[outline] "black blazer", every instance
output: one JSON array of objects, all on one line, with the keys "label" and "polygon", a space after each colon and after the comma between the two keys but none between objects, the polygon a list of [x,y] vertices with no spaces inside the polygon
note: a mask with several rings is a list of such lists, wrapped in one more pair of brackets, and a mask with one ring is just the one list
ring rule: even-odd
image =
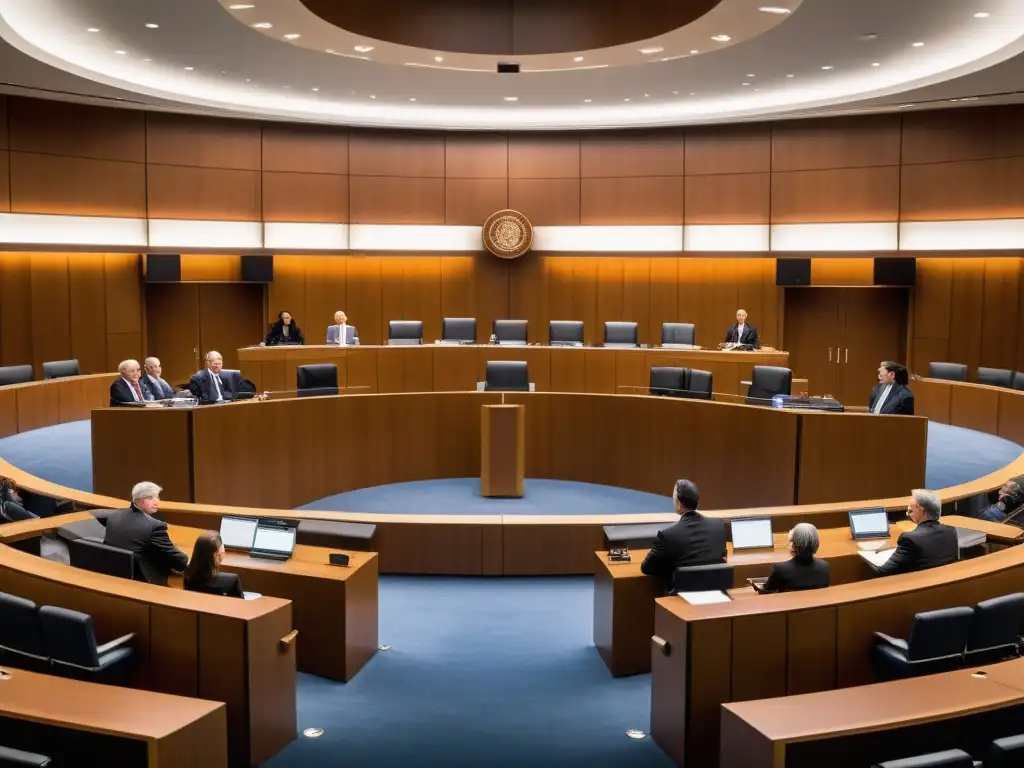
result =
[{"label": "black blazer", "polygon": [[757,329],[745,323],[744,331],[741,339],[737,339],[738,325],[734,323],[727,331],[724,341],[727,343],[737,343],[751,346],[755,348],[759,346],[759,337]]},{"label": "black blazer", "polygon": [[220,572],[204,583],[185,580],[184,587],[187,590],[239,598],[245,598],[238,574]]},{"label": "black blazer", "polygon": [[300,329],[293,324],[290,335],[286,337],[282,331],[282,327],[275,323],[265,338],[265,342],[266,346],[304,344],[304,338]]},{"label": "black blazer", "polygon": [[724,522],[720,519],[706,517],[695,511],[688,511],[681,516],[678,522],[658,532],[657,536],[641,566],[641,571],[645,574],[659,578],[665,586],[666,590],[671,588],[675,569],[681,567],[723,563],[726,559],[726,531]]},{"label": "black blazer", "polygon": [[882,576],[923,570],[955,562],[959,559],[959,544],[955,528],[932,520],[925,520],[912,531],[902,533],[898,538],[896,550],[882,566],[876,569]]},{"label": "black blazer", "polygon": [[825,560],[817,558],[804,559],[794,557],[787,561],[775,564],[767,581],[762,588],[762,592],[783,592],[808,590],[828,587],[830,582],[829,563]]},{"label": "black blazer", "polygon": [[[197,398],[202,404],[217,403],[217,390],[212,378],[213,374],[208,368],[191,375],[188,387],[193,396]],[[228,377],[220,375],[221,395],[225,402],[234,400],[237,394],[231,388]]]},{"label": "black blazer", "polygon": [[127,509],[116,511],[107,518],[104,544],[133,552],[140,572],[146,581],[156,584],[167,585],[168,577],[172,571],[177,572],[183,571],[188,562],[188,555],[175,547],[168,536],[166,523],[156,519],[132,505]]},{"label": "black blazer", "polygon": [[173,397],[174,393],[173,387],[164,380],[145,373],[141,380],[146,383],[153,394],[155,399],[168,399]]},{"label": "black blazer", "polygon": [[[120,377],[110,384],[110,407],[120,406],[136,402],[130,386],[123,377]],[[144,401],[151,401],[155,399],[153,393],[148,384],[145,377],[141,377],[139,383]]]},{"label": "black blazer", "polygon": [[[911,390],[902,384],[894,383],[888,396],[882,406],[881,414],[914,415],[914,396]],[[870,395],[868,407],[869,411],[873,411],[876,402],[883,392],[885,386],[880,383],[875,386]]]}]

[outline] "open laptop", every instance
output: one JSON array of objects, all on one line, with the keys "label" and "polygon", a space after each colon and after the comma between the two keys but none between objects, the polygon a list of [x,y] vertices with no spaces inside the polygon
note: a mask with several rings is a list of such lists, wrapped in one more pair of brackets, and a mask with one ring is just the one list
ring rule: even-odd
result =
[{"label": "open laptop", "polygon": [[252,548],[258,522],[258,518],[247,518],[226,516],[221,519],[219,532],[225,549],[249,552]]},{"label": "open laptop", "polygon": [[269,559],[286,560],[292,556],[294,550],[297,531],[297,525],[290,521],[270,519],[260,519],[256,527],[255,534],[250,556]]},{"label": "open laptop", "polygon": [[731,520],[731,535],[734,551],[753,549],[768,549],[773,548],[774,544],[770,517],[750,517]]},{"label": "open laptop", "polygon": [[866,508],[868,509],[853,510],[849,511],[849,521],[852,538],[856,540],[877,539],[888,539],[890,535],[888,517],[884,508]]}]

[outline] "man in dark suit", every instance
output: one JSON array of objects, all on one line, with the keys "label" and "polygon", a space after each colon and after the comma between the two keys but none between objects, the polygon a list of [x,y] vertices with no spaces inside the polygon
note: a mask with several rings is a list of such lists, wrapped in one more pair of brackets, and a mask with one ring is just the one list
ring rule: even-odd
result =
[{"label": "man in dark suit", "polygon": [[162,377],[162,366],[160,360],[154,357],[149,357],[144,361],[145,371],[143,380],[149,387],[156,399],[168,399],[173,398],[174,392],[173,388]]},{"label": "man in dark suit", "polygon": [[194,397],[202,404],[229,402],[235,399],[237,393],[233,391],[227,380],[220,375],[223,369],[223,359],[220,353],[216,351],[209,351],[206,356],[206,367],[192,376],[189,382],[189,389]]},{"label": "man in dark suit", "polygon": [[899,536],[896,549],[886,562],[876,569],[882,576],[923,570],[955,562],[959,559],[959,544],[955,527],[940,524],[941,504],[936,494],[926,490],[918,489],[912,492],[912,500],[908,506],[908,516],[918,526],[912,531],[904,532]]},{"label": "man in dark suit", "polygon": [[907,385],[909,380],[909,374],[905,367],[892,361],[883,361],[878,370],[878,383],[874,388],[869,398],[868,410],[872,413],[881,414],[914,415],[914,395]]},{"label": "man in dark suit", "polygon": [[142,379],[140,364],[135,360],[124,360],[117,366],[121,376],[110,385],[110,407],[155,400],[148,386]]},{"label": "man in dark suit", "polygon": [[798,523],[789,533],[789,547],[792,559],[774,565],[767,581],[760,591],[767,593],[798,591],[828,587],[830,582],[830,571],[828,561],[814,557],[819,547],[819,538],[817,530],[811,523]]},{"label": "man in dark suit", "polygon": [[668,592],[672,587],[675,568],[722,563],[726,560],[726,532],[724,522],[720,519],[705,517],[698,512],[699,490],[693,482],[682,479],[677,481],[673,494],[676,514],[680,515],[679,521],[659,532],[648,554],[641,565],[643,574],[658,577]]},{"label": "man in dark suit", "polygon": [[166,523],[152,517],[159,509],[161,487],[151,482],[140,482],[132,488],[132,505],[127,509],[117,511],[107,518],[104,544],[133,552],[137,566],[145,580],[153,584],[167,585],[170,572],[183,572],[188,563],[188,555],[174,546],[169,537]]},{"label": "man in dark suit", "polygon": [[747,324],[747,313],[743,308],[736,311],[736,323],[729,328],[725,337],[725,343],[729,344],[733,344],[755,348],[759,347],[759,337],[757,329]]}]

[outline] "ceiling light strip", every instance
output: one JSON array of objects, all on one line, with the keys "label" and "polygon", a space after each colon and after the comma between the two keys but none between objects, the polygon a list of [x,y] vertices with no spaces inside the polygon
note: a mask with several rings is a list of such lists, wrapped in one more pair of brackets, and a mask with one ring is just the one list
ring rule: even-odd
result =
[{"label": "ceiling light strip", "polygon": [[684,250],[695,252],[714,252],[719,251],[742,252],[764,252],[770,250],[770,225],[689,225],[684,227]]},{"label": "ceiling light strip", "polygon": [[1024,219],[1005,219],[1001,220],[966,220],[935,222],[906,222],[899,225],[900,250],[908,251],[933,250],[949,251],[964,250],[992,250],[1024,248]]},{"label": "ceiling light strip", "polygon": [[809,251],[828,252],[851,251],[893,251],[898,249],[898,223],[828,223],[771,225],[771,251]]},{"label": "ceiling light strip", "polygon": [[147,243],[147,224],[146,219],[2,213],[0,217],[0,243],[28,245],[80,245],[145,247]]},{"label": "ceiling light strip", "polygon": [[483,250],[482,237],[482,227],[476,226],[351,224],[349,228],[349,249],[356,251],[475,252]]},{"label": "ceiling light strip", "polygon": [[683,226],[539,226],[534,228],[533,250],[565,252],[681,252],[683,248]]},{"label": "ceiling light strip", "polygon": [[266,222],[264,226],[264,247],[273,250],[347,250],[349,246],[349,228],[348,224]]},{"label": "ceiling light strip", "polygon": [[172,220],[150,219],[149,224],[149,247],[216,248],[247,248],[258,249],[263,247],[263,222]]}]

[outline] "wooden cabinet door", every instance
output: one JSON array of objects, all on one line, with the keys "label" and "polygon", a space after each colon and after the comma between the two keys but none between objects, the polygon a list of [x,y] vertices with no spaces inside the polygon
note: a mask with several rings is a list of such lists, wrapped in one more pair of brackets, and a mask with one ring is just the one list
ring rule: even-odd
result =
[{"label": "wooden cabinet door", "polygon": [[176,283],[148,283],[146,287],[146,310],[148,341],[147,355],[159,358],[163,368],[163,378],[175,387],[187,382],[190,376],[200,368],[199,288],[198,284]]},{"label": "wooden cabinet door", "polygon": [[907,319],[909,308],[909,292],[903,288],[849,288],[843,290],[842,314],[843,328],[837,389],[836,395],[844,405],[866,406],[871,390],[877,382],[877,370],[881,361],[890,360],[906,364]]},{"label": "wooden cabinet door", "polygon": [[787,288],[785,296],[784,321],[785,344],[790,356],[790,364],[795,378],[808,378],[810,395],[837,395],[839,368],[838,357],[843,335],[843,326],[840,313],[842,302],[843,289],[823,288]]},{"label": "wooden cabinet door", "polygon": [[[237,349],[246,346],[256,345],[263,341],[266,335],[263,319],[264,289],[263,284],[231,283],[212,283],[199,285],[198,311],[200,334],[200,353],[203,357],[210,350],[218,350],[222,355],[225,369],[239,369]],[[302,329],[305,335],[310,329]]]}]

